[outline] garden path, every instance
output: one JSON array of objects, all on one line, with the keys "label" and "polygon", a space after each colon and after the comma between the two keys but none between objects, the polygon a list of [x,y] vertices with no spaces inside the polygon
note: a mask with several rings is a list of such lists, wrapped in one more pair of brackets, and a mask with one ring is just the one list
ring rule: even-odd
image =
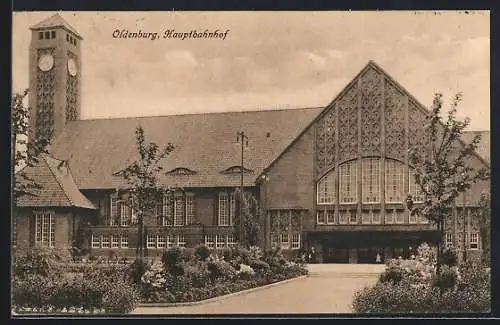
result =
[{"label": "garden path", "polygon": [[383,271],[384,265],[340,264],[317,264],[308,266],[310,273],[308,277],[296,280],[280,285],[235,296],[222,300],[197,305],[173,307],[140,307],[133,311],[132,314],[158,314],[181,315],[194,314],[198,315],[217,314],[300,314],[319,313],[328,314],[351,313],[350,305],[355,291],[376,282],[379,274]]}]

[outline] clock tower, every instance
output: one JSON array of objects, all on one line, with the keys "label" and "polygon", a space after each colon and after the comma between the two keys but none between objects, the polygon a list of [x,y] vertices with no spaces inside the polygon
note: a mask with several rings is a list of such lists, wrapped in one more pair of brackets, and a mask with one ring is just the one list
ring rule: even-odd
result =
[{"label": "clock tower", "polygon": [[36,133],[52,140],[58,137],[68,121],[79,120],[81,110],[81,44],[82,38],[75,29],[66,22],[58,13],[31,27],[31,41],[29,51],[29,79],[30,139],[34,139]]}]

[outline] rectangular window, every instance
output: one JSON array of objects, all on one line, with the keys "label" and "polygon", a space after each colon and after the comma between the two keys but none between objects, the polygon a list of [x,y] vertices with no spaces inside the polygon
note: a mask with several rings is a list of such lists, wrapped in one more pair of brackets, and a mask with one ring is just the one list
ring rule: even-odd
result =
[{"label": "rectangular window", "polygon": [[221,226],[229,226],[229,212],[228,193],[224,192],[219,193],[218,208],[219,206],[218,213],[218,225]]},{"label": "rectangular window", "polygon": [[214,249],[215,247],[216,240],[216,236],[212,234],[210,235],[205,235],[205,246],[211,249]]},{"label": "rectangular window", "polygon": [[177,246],[180,247],[185,247],[186,244],[184,235],[183,234],[179,234],[178,236],[177,234]]},{"label": "rectangular window", "polygon": [[120,225],[123,227],[129,226],[130,225],[129,208],[126,204],[122,203],[120,205]]},{"label": "rectangular window", "polygon": [[102,235],[101,240],[101,247],[104,248],[110,248],[110,236],[108,235]]},{"label": "rectangular window", "polygon": [[292,232],[291,244],[291,248],[294,249],[299,249],[300,247],[300,233],[296,232],[294,232],[293,234]]},{"label": "rectangular window", "polygon": [[157,248],[165,248],[166,246],[166,240],[164,235],[157,235]]},{"label": "rectangular window", "polygon": [[349,214],[349,223],[352,224],[357,224],[357,214],[356,210],[352,210],[348,212]]},{"label": "rectangular window", "polygon": [[70,38],[69,34],[66,34],[66,39],[68,43],[69,41],[69,36]]},{"label": "rectangular window", "polygon": [[112,236],[111,234],[111,247],[114,248],[119,248],[120,240],[120,239],[119,235],[117,235],[113,234]]},{"label": "rectangular window", "polygon": [[227,243],[228,247],[235,247],[237,243],[236,242],[234,237],[233,234],[228,234],[227,237]]},{"label": "rectangular window", "polygon": [[419,223],[424,224],[428,224],[429,222],[429,221],[425,216],[421,215],[418,216],[419,222]]},{"label": "rectangular window", "polygon": [[233,225],[236,214],[236,201],[234,192],[231,192],[229,195],[229,201],[230,205],[229,210],[230,213],[229,218],[229,225]]},{"label": "rectangular window", "polygon": [[44,247],[54,247],[55,239],[55,220],[51,213],[47,212],[43,213],[36,213],[35,217],[36,221],[35,228],[35,241],[37,245]]},{"label": "rectangular window", "polygon": [[351,161],[340,166],[340,203],[357,203],[357,161]]},{"label": "rectangular window", "polygon": [[385,213],[385,223],[388,224],[394,224],[395,222],[395,220],[396,210],[386,210]]},{"label": "rectangular window", "polygon": [[473,232],[471,233],[470,234],[470,238],[469,245],[470,249],[478,249],[479,247],[479,234],[477,232]]},{"label": "rectangular window", "polygon": [[362,187],[363,203],[380,203],[380,169],[379,167],[380,163],[378,158],[367,158],[362,160]]},{"label": "rectangular window", "polygon": [[118,205],[117,198],[116,194],[111,194],[110,197],[110,218],[109,223],[111,226],[116,225],[116,221],[118,212]]},{"label": "rectangular window", "polygon": [[445,247],[447,248],[451,248],[453,246],[453,242],[452,233],[446,233],[445,236]]},{"label": "rectangular window", "polygon": [[340,211],[339,214],[339,223],[342,224],[347,224],[348,222],[348,217],[349,219],[348,213],[350,212],[346,211]]},{"label": "rectangular window", "polygon": [[418,222],[418,215],[414,213],[414,214],[409,213],[409,222],[410,224],[414,224]]},{"label": "rectangular window", "polygon": [[121,248],[128,248],[128,235],[121,235]]},{"label": "rectangular window", "polygon": [[394,211],[396,215],[395,214],[395,219],[397,224],[403,224],[404,222],[404,215],[403,211],[399,210],[399,211],[394,210]]},{"label": "rectangular window", "polygon": [[131,224],[133,225],[137,224],[138,220],[138,216],[136,210],[132,208],[131,209]]},{"label": "rectangular window", "polygon": [[372,219],[371,212],[370,210],[363,210],[362,213],[362,224],[370,224]]},{"label": "rectangular window", "polygon": [[420,203],[424,201],[424,196],[422,191],[420,187],[416,182],[415,176],[415,172],[410,169],[409,174],[409,192],[412,196],[413,202],[418,203]]},{"label": "rectangular window", "polygon": [[148,234],[147,237],[147,248],[156,248],[156,235],[152,234]]},{"label": "rectangular window", "polygon": [[195,206],[194,193],[186,193],[186,214],[187,224],[191,224],[195,222],[196,217],[195,212]]},{"label": "rectangular window", "polygon": [[335,172],[331,171],[318,182],[317,189],[317,204],[334,204],[335,200]]},{"label": "rectangular window", "polygon": [[44,34],[43,32],[39,32],[38,36],[39,34],[39,40],[42,40],[44,37],[43,38]]},{"label": "rectangular window", "polygon": [[44,35],[45,40],[46,39],[50,39],[50,32],[48,31],[46,31]]},{"label": "rectangular window", "polygon": [[321,211],[317,211],[317,224],[325,224],[326,222],[326,211],[322,210]]},{"label": "rectangular window", "polygon": [[334,224],[335,222],[335,211],[333,210],[327,210],[325,211],[326,215],[326,218],[327,224]]},{"label": "rectangular window", "polygon": [[162,217],[163,215],[162,221],[162,225],[165,226],[173,226],[173,213],[171,201],[169,196],[165,195],[163,198],[162,211]]},{"label": "rectangular window", "polygon": [[181,195],[180,193],[175,195],[174,204],[174,226],[183,226],[185,223],[184,206],[184,202],[182,194]]},{"label": "rectangular window", "polygon": [[215,246],[217,249],[221,249],[226,247],[226,236],[224,235],[216,235],[215,238],[216,241]]},{"label": "rectangular window", "polygon": [[51,38],[54,39],[56,38],[56,31],[51,31]]},{"label": "rectangular window", "polygon": [[92,234],[91,243],[92,248],[100,248],[101,238],[101,236],[100,235],[96,235]]},{"label": "rectangular window", "polygon": [[167,234],[166,239],[167,248],[171,248],[175,246],[176,242],[175,244],[175,237],[172,235],[168,235]]},{"label": "rectangular window", "polygon": [[380,224],[381,222],[381,215],[380,211],[376,210],[371,210],[372,219],[372,223],[375,224]]},{"label": "rectangular window", "polygon": [[404,165],[398,161],[389,159],[387,159],[385,163],[385,202],[392,203],[399,203],[403,202],[404,188]]},{"label": "rectangular window", "polygon": [[289,236],[288,232],[283,232],[282,234],[281,232],[280,238],[281,248],[286,249],[288,249],[290,246],[289,240]]}]

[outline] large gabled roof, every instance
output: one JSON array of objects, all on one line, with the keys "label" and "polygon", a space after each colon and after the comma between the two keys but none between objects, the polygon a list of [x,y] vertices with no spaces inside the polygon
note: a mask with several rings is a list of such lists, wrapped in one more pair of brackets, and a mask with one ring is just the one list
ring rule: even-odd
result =
[{"label": "large gabled roof", "polygon": [[76,207],[90,209],[97,209],[79,190],[73,179],[70,169],[66,162],[43,154],[40,158],[35,166],[26,167],[22,172],[29,178],[33,179],[39,188],[32,190],[30,194],[25,194],[18,198],[17,203],[17,207]]},{"label": "large gabled roof", "polygon": [[[285,149],[288,144],[321,112],[322,108],[294,109],[196,114],[148,117],[120,118],[70,121],[49,150],[55,156],[69,161],[75,181],[80,189],[113,189],[119,187],[123,180],[114,174],[125,168],[137,158],[137,152],[135,138],[135,128],[140,124],[144,129],[147,141],[153,141],[162,146],[170,142],[176,148],[163,162],[164,173],[159,177],[162,184],[189,187],[232,187],[240,185],[240,174],[236,172],[241,164],[241,147],[237,140],[237,131],[244,131],[248,138],[248,146],[244,146],[244,166],[247,170],[243,180],[246,186],[254,185],[256,176]],[[179,167],[183,172],[179,175]]]},{"label": "large gabled roof", "polygon": [[52,16],[30,27],[31,30],[37,30],[51,28],[61,27],[66,29],[72,33],[76,36],[81,39],[83,39],[81,35],[68,23],[58,14],[57,13]]},{"label": "large gabled roof", "polygon": [[[314,123],[325,115],[328,111],[337,101],[340,98],[359,80],[364,73],[370,69],[376,70],[386,78],[413,102],[416,106],[423,114],[428,115],[430,111],[419,101],[404,87],[371,59],[361,70],[337,95],[312,121],[302,130],[274,160],[258,175],[258,179],[263,174],[267,172],[294,143],[299,140],[302,136]],[[474,155],[483,163],[489,166],[490,163],[489,158],[489,131],[471,131],[465,133],[461,140],[465,143],[469,143],[472,139],[474,135],[469,135],[475,132],[481,132],[482,138]]]}]

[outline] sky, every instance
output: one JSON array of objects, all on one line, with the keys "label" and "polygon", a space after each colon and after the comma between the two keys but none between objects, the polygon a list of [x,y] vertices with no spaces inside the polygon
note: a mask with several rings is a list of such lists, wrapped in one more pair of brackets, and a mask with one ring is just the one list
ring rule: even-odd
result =
[{"label": "sky", "polygon": [[[173,12],[60,12],[61,16],[82,35],[82,119],[181,114],[213,112],[313,107],[327,106],[370,60],[374,61],[426,106],[430,105],[435,92],[443,93],[447,109],[454,94],[461,91],[464,98],[457,115],[471,118],[470,130],[490,130],[490,24],[489,11],[455,12]],[[28,52],[31,35],[29,27],[51,16],[56,12],[14,12],[13,17],[13,91],[21,91],[28,87]],[[165,30],[180,32],[212,30],[229,31],[225,39],[119,39],[112,36],[115,30],[156,32],[162,35]]]}]

